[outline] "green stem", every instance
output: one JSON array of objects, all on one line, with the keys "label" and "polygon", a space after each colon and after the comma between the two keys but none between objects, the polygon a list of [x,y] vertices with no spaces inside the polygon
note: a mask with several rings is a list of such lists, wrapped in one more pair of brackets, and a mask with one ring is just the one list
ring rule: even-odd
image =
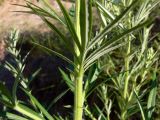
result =
[{"label": "green stem", "polygon": [[83,94],[83,76],[84,72],[83,74],[83,68],[80,68],[79,72],[77,72],[77,76],[75,80],[75,89],[74,98],[75,96],[74,101],[75,99],[74,104],[74,120],[82,120],[83,112],[83,105],[84,101]]},{"label": "green stem", "polygon": [[[83,65],[82,63],[84,62],[81,62],[81,65],[79,62],[78,64],[76,60],[75,63],[77,66],[74,72],[75,72],[75,85],[74,100],[74,120],[82,120],[83,112],[84,97],[83,94],[83,80],[84,72]],[[76,18],[75,27],[78,38],[80,43],[82,43],[81,38],[80,17],[80,5],[81,1],[80,0],[76,0]],[[81,52],[79,51],[76,44],[74,44],[74,48],[76,53],[79,58],[80,61],[84,61],[83,60],[83,53],[79,53]]]},{"label": "green stem", "polygon": [[[124,91],[124,96],[123,96],[125,101],[126,101],[126,99],[128,103],[127,97],[128,99],[128,94],[129,96],[128,91],[129,82],[130,76],[129,78],[130,71],[129,73],[130,62],[129,55],[131,51],[131,42],[128,43],[127,55],[125,61],[125,68],[126,74],[125,78]],[[126,120],[127,108],[125,108],[122,113],[121,118],[121,120]],[[130,39],[130,35],[128,39],[129,39],[130,42],[131,37]]]},{"label": "green stem", "polygon": [[124,90],[124,99],[126,99],[128,94],[128,90],[129,76],[129,64],[130,62],[129,57],[131,45],[131,42],[129,42],[128,45],[127,55],[125,61],[125,66],[126,76]]},{"label": "green stem", "polygon": [[107,116],[107,120],[110,120],[110,115],[108,114]]},{"label": "green stem", "polygon": [[[130,80],[129,76],[130,72],[129,73],[130,64],[130,60],[129,56],[131,52],[131,36],[128,37],[129,42],[128,45],[127,52],[125,60],[125,69],[126,73],[125,80],[124,93],[124,98],[126,101],[128,94],[128,90],[129,78]],[[128,21],[128,27],[131,28],[131,18],[130,20],[131,16],[132,13],[129,13],[128,18],[129,18]]]},{"label": "green stem", "polygon": [[122,112],[121,116],[121,120],[126,120],[125,115],[126,117],[126,111]]}]

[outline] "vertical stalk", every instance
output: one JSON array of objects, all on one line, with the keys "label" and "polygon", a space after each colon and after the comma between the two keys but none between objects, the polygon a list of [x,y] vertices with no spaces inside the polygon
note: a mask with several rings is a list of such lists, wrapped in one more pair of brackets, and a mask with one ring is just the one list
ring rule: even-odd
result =
[{"label": "vertical stalk", "polygon": [[[128,94],[128,90],[129,76],[129,64],[130,62],[129,57],[131,46],[131,42],[128,43],[127,55],[125,59],[125,66],[126,76],[124,90],[124,98],[126,99]],[[129,38],[130,40],[130,37]]]},{"label": "vertical stalk", "polygon": [[77,75],[75,81],[75,87],[74,102],[75,102],[74,105],[74,120],[82,120],[83,112],[83,105],[84,101],[83,96],[83,77],[84,73],[83,72],[83,68],[79,68],[81,69],[77,72]]},{"label": "vertical stalk", "polygon": [[126,116],[125,118],[126,115],[126,111],[123,111],[121,115],[121,120],[126,120]]},{"label": "vertical stalk", "polygon": [[[129,79],[129,72],[130,74],[129,69],[130,65],[129,67],[130,61],[129,57],[131,50],[131,36],[129,36],[128,39],[129,41],[126,55],[125,62],[125,70],[126,74],[124,88],[124,98],[126,101],[128,94],[128,87],[130,77]],[[131,26],[131,22],[130,17],[131,19],[131,13],[129,13],[128,18],[128,25],[129,29]]]},{"label": "vertical stalk", "polygon": [[[79,63],[78,64],[76,60],[75,62],[76,66],[75,73],[75,85],[74,100],[74,120],[82,120],[83,112],[83,105],[84,101],[83,94],[83,77],[84,73],[83,66],[83,62]],[[80,0],[76,0],[76,18],[75,27],[78,38],[80,43],[82,43],[81,40],[80,19]],[[80,60],[81,62],[82,60],[82,56],[83,56],[78,49],[76,44],[74,44],[74,48],[77,55]]]},{"label": "vertical stalk", "polygon": [[[127,40],[128,41],[129,39],[129,43],[126,45],[128,45],[127,48],[128,46],[125,60],[125,72],[126,72],[125,76],[124,91],[124,95],[123,95],[125,102],[128,102],[128,97],[129,95],[128,90],[129,82],[130,76],[129,78],[130,70],[129,72],[130,66],[130,60],[129,56],[131,52],[131,36],[129,36]],[[127,113],[127,109],[126,104],[128,103],[125,103],[125,106],[121,114],[121,120],[126,120],[127,118],[126,117]],[[129,29],[131,26],[131,19],[130,21],[131,15],[131,11],[128,16],[128,22],[127,20],[128,24]]]},{"label": "vertical stalk", "polygon": [[107,120],[110,120],[110,114],[107,114]]}]

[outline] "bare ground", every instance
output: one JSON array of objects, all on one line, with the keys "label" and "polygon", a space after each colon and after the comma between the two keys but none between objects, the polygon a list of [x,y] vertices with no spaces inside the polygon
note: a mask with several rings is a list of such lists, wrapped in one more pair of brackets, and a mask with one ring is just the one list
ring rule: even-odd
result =
[{"label": "bare ground", "polygon": [[[34,31],[39,31],[43,32],[48,30],[47,28],[42,21],[38,16],[24,13],[13,12],[16,11],[23,11],[27,9],[25,8],[13,5],[14,4],[18,4],[25,5],[25,1],[23,0],[6,0],[0,7],[0,36],[5,35],[3,34],[9,31],[9,30],[14,28],[18,29],[22,31],[30,31],[36,30]],[[59,9],[56,3],[55,4],[55,0],[51,0],[52,4],[53,4],[53,8],[57,11],[59,11]],[[64,2],[64,6],[69,8],[71,5],[72,4],[68,2]],[[32,2],[36,4],[41,4],[36,0],[29,0]]]}]

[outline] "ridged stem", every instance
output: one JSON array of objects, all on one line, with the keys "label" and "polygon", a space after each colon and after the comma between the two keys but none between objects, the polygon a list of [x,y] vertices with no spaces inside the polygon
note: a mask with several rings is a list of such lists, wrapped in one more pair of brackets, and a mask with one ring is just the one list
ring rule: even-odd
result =
[{"label": "ridged stem", "polygon": [[126,76],[124,90],[124,98],[126,99],[128,94],[128,90],[129,76],[129,62],[130,64],[129,56],[130,52],[131,42],[128,43],[128,48],[127,55],[125,61],[125,66]]},{"label": "ridged stem", "polygon": [[82,120],[83,112],[83,105],[84,101],[83,94],[83,77],[84,73],[83,72],[83,68],[79,68],[81,69],[79,70],[75,79],[75,86],[74,101],[74,120]]}]

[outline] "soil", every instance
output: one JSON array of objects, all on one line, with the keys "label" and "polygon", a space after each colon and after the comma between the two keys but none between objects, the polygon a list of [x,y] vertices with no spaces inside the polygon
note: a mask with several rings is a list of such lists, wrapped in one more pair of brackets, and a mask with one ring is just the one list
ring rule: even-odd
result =
[{"label": "soil", "polygon": [[[25,0],[4,0],[0,5],[0,41],[3,41],[1,42],[0,43],[0,50],[1,50],[0,55],[0,59],[4,58],[4,50],[1,49],[5,47],[4,42],[4,41],[8,39],[10,32],[12,29],[16,29],[20,31],[21,37],[24,41],[30,39],[30,36],[35,36],[39,39],[42,40],[42,38],[46,39],[46,37],[51,36],[53,36],[50,29],[47,27],[41,19],[41,18],[35,15],[31,14],[23,13],[14,11],[28,11],[29,9],[23,7],[17,6],[20,5],[24,5],[26,4]],[[60,10],[55,0],[51,0],[51,3],[53,7],[56,11],[58,13],[60,13]],[[72,4],[71,3],[67,1],[63,1],[64,6],[68,9],[70,8]],[[30,2],[40,6],[40,2],[37,0],[30,0]],[[52,22],[58,26],[60,26],[58,22],[54,21]]]},{"label": "soil", "polygon": [[[43,22],[39,17],[35,15],[23,13],[17,12],[14,11],[22,11],[29,10],[25,8],[13,4],[16,4],[25,5],[25,0],[5,0],[0,6],[1,11],[0,12],[0,36],[4,36],[2,37],[4,38],[5,33],[12,29],[19,29],[21,31],[39,31],[41,32],[48,31],[47,27],[45,26]],[[56,0],[51,0],[53,7],[58,13],[60,11],[58,6],[55,1]],[[64,1],[63,3],[65,7],[69,8],[71,7],[71,3],[69,2]],[[33,3],[37,5],[38,4],[39,6],[40,2],[36,2],[39,0],[37,0],[29,0]]]}]

